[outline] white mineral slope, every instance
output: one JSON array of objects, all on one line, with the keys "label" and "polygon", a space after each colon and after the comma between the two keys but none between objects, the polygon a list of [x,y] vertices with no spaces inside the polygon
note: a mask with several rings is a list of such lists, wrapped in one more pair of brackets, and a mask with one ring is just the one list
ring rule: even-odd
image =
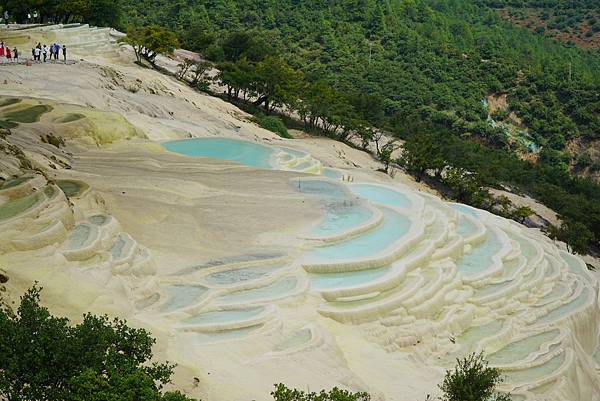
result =
[{"label": "white mineral slope", "polygon": [[[283,140],[251,123],[245,113],[218,99],[206,96],[154,71],[105,59],[101,64],[87,63],[0,67],[0,96],[25,97],[54,105],[54,113],[72,109],[99,118],[106,112],[121,114],[140,133],[119,141],[100,131],[95,138],[111,138],[111,142],[78,138],[70,128],[66,147],[59,152],[39,143],[44,127],[61,137],[67,128],[44,116],[40,122],[15,128],[8,140],[20,145],[31,160],[38,160],[45,174],[0,192],[0,209],[35,201],[13,216],[0,220],[0,264],[11,277],[11,295],[15,297],[37,280],[45,287],[43,299],[53,311],[78,320],[84,311],[124,317],[134,325],[150,329],[157,338],[156,358],[179,363],[174,384],[193,396],[212,401],[268,400],[274,382],[311,390],[338,386],[370,392],[375,400],[414,401],[437,395],[437,385],[455,357],[484,349],[510,378],[502,389],[513,392],[518,400],[599,401],[598,283],[577,259],[560,252],[551,242],[517,224],[471,209],[462,209],[463,216],[401,174],[392,179],[375,171],[380,165],[368,155],[332,140],[309,138]],[[405,239],[362,257],[364,270],[314,277],[302,268],[305,256],[316,249],[314,242],[305,241],[307,231],[334,209],[320,198],[298,192],[289,180],[310,177],[296,172],[258,170],[222,161],[182,156],[165,151],[160,142],[169,139],[212,136],[231,137],[302,150],[356,182],[375,182],[409,200],[409,206],[385,205],[375,196],[370,205],[386,216],[382,223],[326,246],[342,246],[345,252],[355,252],[344,241],[376,247],[385,240],[386,218],[412,222]],[[51,182],[69,179],[88,184],[66,199]],[[51,151],[64,162],[53,169],[47,161],[52,158]],[[334,288],[327,291],[316,285],[321,280]],[[340,202],[354,203],[349,195]],[[405,250],[404,243],[417,244]]]}]

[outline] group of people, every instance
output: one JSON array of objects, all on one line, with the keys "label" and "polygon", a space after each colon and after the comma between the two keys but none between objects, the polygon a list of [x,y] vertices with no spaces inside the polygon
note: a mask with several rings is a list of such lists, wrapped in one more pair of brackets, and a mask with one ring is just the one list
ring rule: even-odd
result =
[{"label": "group of people", "polygon": [[[61,53],[62,53],[62,58],[65,63],[67,62],[67,49],[66,45],[60,45],[55,43],[50,46],[44,45],[42,46],[39,42],[31,51],[33,61],[40,63],[49,61],[50,60],[54,60],[58,61]],[[0,41],[0,64],[11,63],[20,63],[21,55],[16,46],[12,49],[2,41]],[[30,60],[26,62],[30,64]]]},{"label": "group of people", "polygon": [[67,62],[67,50],[66,45],[61,45],[54,42],[51,46],[43,45],[43,46],[39,42],[32,50],[33,61],[41,62],[42,56],[45,63],[48,60],[59,60],[59,55],[62,51],[63,62]]},{"label": "group of people", "polygon": [[2,41],[0,41],[0,61],[3,65],[6,62],[19,62],[19,52],[17,48],[15,47],[11,52],[11,49]]}]

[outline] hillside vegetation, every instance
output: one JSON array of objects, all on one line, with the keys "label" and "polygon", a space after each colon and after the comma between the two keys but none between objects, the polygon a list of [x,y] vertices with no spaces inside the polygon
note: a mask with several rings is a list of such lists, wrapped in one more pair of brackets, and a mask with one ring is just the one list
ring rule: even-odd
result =
[{"label": "hillside vegetation", "polygon": [[600,3],[593,0],[578,0],[572,1],[550,0],[541,1],[537,0],[481,0],[482,4],[498,9],[502,17],[516,24],[537,32],[577,46],[600,49]]}]

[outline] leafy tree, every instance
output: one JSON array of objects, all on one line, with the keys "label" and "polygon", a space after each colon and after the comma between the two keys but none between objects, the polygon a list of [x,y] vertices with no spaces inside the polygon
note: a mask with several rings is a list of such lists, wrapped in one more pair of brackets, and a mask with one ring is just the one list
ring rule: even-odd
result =
[{"label": "leafy tree", "polygon": [[401,154],[398,163],[405,168],[407,172],[414,174],[417,181],[421,181],[427,170],[435,170],[437,175],[444,168],[446,164],[440,149],[440,145],[435,136],[428,134],[417,134],[409,137],[401,147]]},{"label": "leafy tree", "polygon": [[510,401],[510,394],[497,393],[497,386],[502,383],[503,379],[499,369],[489,367],[482,354],[472,354],[462,359],[457,359],[457,365],[454,369],[447,371],[443,383],[439,386],[443,394],[440,399],[443,401]]},{"label": "leafy tree", "polygon": [[139,28],[130,28],[127,32],[127,36],[122,40],[131,45],[135,52],[138,64],[143,57],[151,63],[154,64],[157,54],[171,54],[179,44],[177,37],[174,33],[158,26],[148,26]]},{"label": "leafy tree", "polygon": [[328,392],[322,389],[320,393],[310,392],[306,392],[296,389],[290,389],[282,384],[276,384],[275,389],[271,394],[274,400],[275,401],[370,401],[370,395],[364,392],[359,392],[353,393],[347,390],[340,389],[335,387]]},{"label": "leafy tree", "polygon": [[[69,401],[112,400],[119,401],[152,400],[161,401],[174,399],[172,393],[161,394],[162,387],[170,381],[174,365],[164,363],[150,362],[155,341],[146,330],[128,327],[124,320],[86,314],[80,324],[70,327],[68,319],[51,316],[47,308],[40,305],[41,288],[34,286],[23,295],[15,315],[0,311],[0,397],[10,400],[49,401]],[[184,397],[180,400],[190,400]]]}]

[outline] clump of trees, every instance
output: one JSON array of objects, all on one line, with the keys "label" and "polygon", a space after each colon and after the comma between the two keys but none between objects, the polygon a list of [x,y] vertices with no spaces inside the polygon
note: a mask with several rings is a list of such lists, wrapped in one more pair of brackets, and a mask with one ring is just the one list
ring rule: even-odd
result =
[{"label": "clump of trees", "polygon": [[[82,22],[97,26],[121,28],[122,24],[122,9],[120,0],[65,0],[61,1],[51,0],[0,0],[0,8],[8,12],[11,20],[20,23],[59,23]],[[38,18],[33,18],[35,14]]]},{"label": "clump of trees", "polygon": [[178,39],[174,33],[168,30],[158,26],[137,27],[128,28],[127,35],[123,38],[123,42],[130,44],[133,48],[137,59],[137,63],[141,63],[142,58],[154,65],[156,56],[160,54],[171,54],[179,45]]},{"label": "clump of trees", "polygon": [[365,392],[355,392],[355,393],[335,387],[329,391],[322,390],[318,393],[314,392],[307,392],[296,389],[291,389],[280,383],[275,385],[275,390],[271,392],[271,395],[275,401],[370,401],[370,395]]},{"label": "clump of trees", "polygon": [[131,401],[135,400],[156,401],[193,401],[179,392],[162,392],[163,387],[169,382],[173,372],[174,364],[151,362],[153,356],[152,349],[155,341],[146,330],[129,327],[124,320],[85,314],[82,322],[72,326],[68,319],[52,316],[47,308],[40,305],[40,287],[34,286],[23,295],[19,306],[15,313],[0,308],[0,398],[10,400],[37,401],[99,401],[114,400]]}]

